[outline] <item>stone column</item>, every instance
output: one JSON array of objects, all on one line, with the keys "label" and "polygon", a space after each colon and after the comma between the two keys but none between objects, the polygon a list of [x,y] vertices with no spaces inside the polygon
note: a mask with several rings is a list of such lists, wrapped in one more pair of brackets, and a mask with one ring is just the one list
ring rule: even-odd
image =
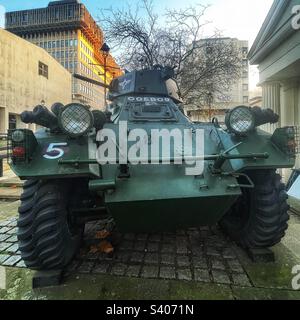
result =
[{"label": "stone column", "polygon": [[[265,108],[269,108],[273,110],[276,113],[280,115],[280,83],[278,82],[266,82],[262,84],[262,107]],[[262,126],[262,130],[263,129],[271,133],[272,132],[282,123],[278,122],[280,123],[272,125],[268,124]]]},{"label": "stone column", "polygon": [[[299,126],[300,122],[300,103],[299,98],[300,94],[299,91],[300,87],[299,85],[300,83],[299,78],[295,78],[281,81],[281,114],[280,112],[281,118],[281,126],[292,126],[296,125]],[[291,171],[287,169],[282,170],[284,180],[287,181],[290,175]],[[299,154],[298,156],[295,167],[300,168]]]},{"label": "stone column", "polygon": [[299,125],[299,114],[300,116],[299,107],[299,103],[298,99],[299,95],[298,89],[299,91],[299,79],[295,78],[296,79],[291,79],[285,80],[281,82],[282,86],[281,111],[281,117],[282,119],[281,126],[288,126]]},{"label": "stone column", "polygon": [[6,127],[6,116],[5,109],[4,107],[0,107],[0,133],[5,133]]}]

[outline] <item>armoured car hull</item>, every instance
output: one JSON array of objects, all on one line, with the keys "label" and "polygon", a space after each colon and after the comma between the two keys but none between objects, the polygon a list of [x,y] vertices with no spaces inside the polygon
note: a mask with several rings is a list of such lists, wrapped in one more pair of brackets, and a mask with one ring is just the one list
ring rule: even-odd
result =
[{"label": "armoured car hull", "polygon": [[[282,168],[293,168],[299,147],[299,135],[296,127],[277,128],[272,135],[258,128],[261,124],[278,122],[279,117],[270,110],[240,106],[229,111],[222,126],[214,119],[212,123],[194,123],[183,113],[179,94],[170,69],[157,67],[150,70],[135,71],[114,80],[110,86],[109,97],[111,101],[105,112],[89,110],[88,106],[75,103],[65,106],[58,103],[52,106],[51,112],[43,106],[38,106],[31,112],[24,112],[21,119],[26,123],[35,123],[44,127],[35,132],[25,129],[17,129],[9,133],[10,164],[15,173],[22,179],[26,180],[19,210],[18,237],[22,257],[28,267],[41,270],[62,268],[69,263],[80,245],[85,222],[96,220],[111,221],[111,217],[121,232],[160,232],[219,223],[227,234],[243,247],[254,248],[268,247],[280,242],[285,233],[289,216],[285,187],[275,170]],[[154,140],[153,130],[161,133],[162,142],[168,136],[169,155],[165,156],[162,143],[158,145],[157,154],[152,155]],[[189,137],[191,144],[186,155],[185,145],[179,144],[175,137]],[[193,173],[187,171],[197,164],[201,167]],[[131,138],[135,135],[140,137],[137,141]],[[102,147],[110,146],[104,153]]]}]

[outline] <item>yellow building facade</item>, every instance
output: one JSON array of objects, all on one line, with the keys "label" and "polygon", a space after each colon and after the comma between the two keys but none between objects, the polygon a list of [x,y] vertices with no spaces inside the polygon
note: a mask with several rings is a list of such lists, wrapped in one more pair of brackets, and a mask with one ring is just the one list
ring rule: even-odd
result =
[{"label": "yellow building facade", "polygon": [[[51,1],[46,8],[10,12],[6,13],[5,28],[11,32],[44,49],[50,54],[64,67],[73,74],[76,73],[81,75],[104,83],[104,65],[109,66],[106,68],[106,81],[108,85],[113,78],[122,74],[121,70],[116,63],[110,54],[104,55],[101,49],[104,42],[104,37],[103,33],[84,5],[76,0],[67,0],[63,1]],[[73,101],[87,104],[94,108],[100,109],[104,108],[104,90],[103,88],[81,80],[72,78],[72,97]]]}]

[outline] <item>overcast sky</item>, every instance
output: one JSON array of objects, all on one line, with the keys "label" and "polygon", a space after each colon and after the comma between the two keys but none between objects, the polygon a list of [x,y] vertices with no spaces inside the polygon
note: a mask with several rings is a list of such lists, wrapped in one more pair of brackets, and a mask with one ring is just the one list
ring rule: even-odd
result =
[{"label": "overcast sky", "polygon": [[[233,37],[243,40],[248,40],[250,47],[253,42],[274,0],[184,0],[153,0],[155,8],[159,14],[165,8],[179,8],[184,7],[190,4],[194,5],[199,3],[211,5],[206,14],[205,19],[211,22],[204,30],[204,35],[211,35],[215,29],[221,30],[224,36]],[[0,0],[0,27],[4,27],[4,20],[3,18],[5,10],[10,11],[43,7],[47,6],[49,0]],[[122,7],[128,1],[118,0],[81,0],[87,6],[93,16],[96,17],[100,8],[106,8],[110,6],[117,7]],[[253,88],[258,80],[257,73],[252,67],[250,79],[251,84],[250,87]],[[131,0],[130,3],[139,3],[139,0]]]}]

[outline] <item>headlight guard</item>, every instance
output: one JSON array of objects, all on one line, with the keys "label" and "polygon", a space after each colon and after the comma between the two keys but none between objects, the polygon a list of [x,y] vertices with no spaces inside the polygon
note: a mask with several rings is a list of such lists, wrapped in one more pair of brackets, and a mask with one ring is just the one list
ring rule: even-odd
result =
[{"label": "headlight guard", "polygon": [[58,119],[59,125],[62,131],[68,135],[72,137],[76,137],[81,136],[87,133],[93,126],[94,120],[92,112],[89,110],[88,106],[78,103],[72,103],[63,107],[60,112]]},{"label": "headlight guard", "polygon": [[229,131],[239,135],[244,135],[251,131],[255,128],[255,116],[251,110],[251,108],[246,106],[238,106],[228,112],[225,117],[225,123]]}]

